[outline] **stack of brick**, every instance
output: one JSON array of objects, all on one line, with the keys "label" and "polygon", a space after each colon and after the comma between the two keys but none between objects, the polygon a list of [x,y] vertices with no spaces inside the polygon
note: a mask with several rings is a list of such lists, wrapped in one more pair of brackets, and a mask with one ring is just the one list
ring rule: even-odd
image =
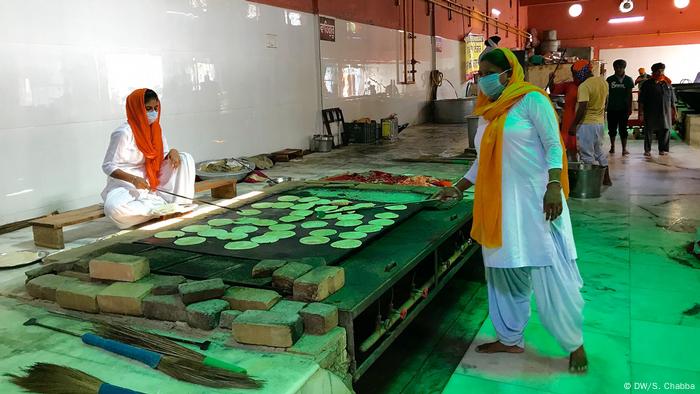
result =
[{"label": "stack of brick", "polygon": [[227,287],[221,278],[189,282],[178,285],[179,293],[182,301],[186,307],[185,309],[188,323],[191,327],[207,330],[211,330],[219,326],[221,313],[225,310],[229,309],[229,303],[225,300],[220,299],[225,293]]},{"label": "stack of brick", "polygon": [[281,293],[288,294],[292,294],[295,280],[313,269],[313,266],[303,263],[291,262],[274,271],[272,277],[272,286]]},{"label": "stack of brick", "polygon": [[344,272],[342,268],[325,266],[321,260],[308,264],[275,260],[263,261],[253,269],[253,276],[272,276],[274,287],[280,291],[294,295],[295,300],[283,300],[277,291],[236,286],[228,288],[221,278],[187,282],[183,276],[150,275],[148,259],[137,256],[107,253],[79,266],[73,263],[34,270],[28,277],[26,288],[31,296],[56,302],[65,308],[94,313],[101,312],[137,316],[166,321],[186,321],[191,327],[208,330],[220,327],[231,330],[234,339],[240,343],[275,347],[292,348],[299,339],[311,335],[325,337],[338,326],[338,310],[333,306],[317,303],[342,287],[344,283]]},{"label": "stack of brick", "polygon": [[301,276],[295,279],[293,283],[293,297],[297,300],[310,302],[321,301],[342,288],[345,282],[345,276],[343,267],[329,266],[321,266],[313,269]]}]

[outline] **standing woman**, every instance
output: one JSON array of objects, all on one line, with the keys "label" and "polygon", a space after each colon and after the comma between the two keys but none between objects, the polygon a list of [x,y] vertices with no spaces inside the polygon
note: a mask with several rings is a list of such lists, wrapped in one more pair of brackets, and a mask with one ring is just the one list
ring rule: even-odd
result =
[{"label": "standing woman", "polygon": [[479,96],[475,113],[488,120],[488,125],[477,134],[478,158],[465,176],[451,189],[441,191],[442,198],[460,198],[463,191],[476,184],[471,236],[482,245],[489,299],[489,314],[497,333],[498,341],[480,345],[476,350],[481,353],[520,353],[524,351],[524,331],[530,315],[530,298],[534,289],[540,318],[544,326],[570,355],[569,368],[570,372],[583,372],[588,368],[583,344],[582,327],[584,302],[580,292],[582,282],[576,263],[577,258],[568,208],[565,199],[568,188],[566,159],[554,109],[545,92],[524,80],[523,69],[511,51],[499,48],[485,54],[480,63]]},{"label": "standing woman", "polygon": [[161,107],[158,97],[154,91],[147,89],[137,89],[127,97],[126,106],[127,121],[112,133],[109,146],[102,165],[102,169],[108,177],[106,186],[102,193],[105,214],[121,229],[128,228],[161,215],[157,209],[168,203],[189,204],[192,200],[179,198],[158,191],[158,189],[182,195],[190,198],[194,196],[195,167],[192,156],[169,148],[159,123]]}]

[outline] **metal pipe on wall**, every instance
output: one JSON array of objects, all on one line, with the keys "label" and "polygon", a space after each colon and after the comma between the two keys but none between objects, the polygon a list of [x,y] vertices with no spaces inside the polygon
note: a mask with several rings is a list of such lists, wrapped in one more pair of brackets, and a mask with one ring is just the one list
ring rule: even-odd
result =
[{"label": "metal pipe on wall", "polygon": [[417,62],[415,58],[415,42],[417,38],[415,31],[415,0],[411,0],[411,31],[410,35],[411,43],[411,82],[409,83],[416,84],[416,76],[417,70],[416,72],[415,66]]},{"label": "metal pipe on wall", "polygon": [[437,5],[446,9],[449,11],[455,12],[475,19],[482,22],[487,26],[498,26],[499,29],[502,29],[515,34],[521,37],[530,38],[530,34],[524,30],[517,28],[501,22],[494,18],[480,11],[465,6],[452,0],[425,0],[428,2]]},{"label": "metal pipe on wall", "polygon": [[[409,31],[409,17],[408,0],[404,0],[402,4],[399,0],[394,4],[402,6],[401,13],[403,36],[403,81],[399,82],[402,84],[415,84],[416,82],[415,73],[416,75],[415,65],[417,62],[415,58],[415,42],[416,38],[415,29],[415,0],[411,0],[410,19],[410,34]],[[409,59],[408,58],[408,39],[411,39],[411,71],[408,70]]]}]

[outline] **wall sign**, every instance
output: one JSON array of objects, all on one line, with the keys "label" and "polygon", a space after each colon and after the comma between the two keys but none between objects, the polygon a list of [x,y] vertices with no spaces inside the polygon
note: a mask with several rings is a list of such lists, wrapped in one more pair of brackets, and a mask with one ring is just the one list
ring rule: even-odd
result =
[{"label": "wall sign", "polygon": [[326,41],[330,41],[335,42],[335,19],[323,17],[319,17],[320,33],[320,39]]}]

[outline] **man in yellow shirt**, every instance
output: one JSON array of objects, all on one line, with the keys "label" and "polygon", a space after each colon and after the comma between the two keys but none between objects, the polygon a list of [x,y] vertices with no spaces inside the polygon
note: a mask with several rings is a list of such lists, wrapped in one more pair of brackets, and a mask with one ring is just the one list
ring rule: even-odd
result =
[{"label": "man in yellow shirt", "polygon": [[574,79],[580,82],[577,95],[578,107],[574,121],[569,131],[569,135],[576,135],[579,154],[582,163],[602,166],[605,171],[604,184],[611,185],[608,169],[608,160],[607,153],[603,148],[605,126],[604,119],[606,100],[608,93],[608,83],[601,77],[594,77],[592,71],[592,64],[587,60],[580,60],[572,66],[572,72]]}]

